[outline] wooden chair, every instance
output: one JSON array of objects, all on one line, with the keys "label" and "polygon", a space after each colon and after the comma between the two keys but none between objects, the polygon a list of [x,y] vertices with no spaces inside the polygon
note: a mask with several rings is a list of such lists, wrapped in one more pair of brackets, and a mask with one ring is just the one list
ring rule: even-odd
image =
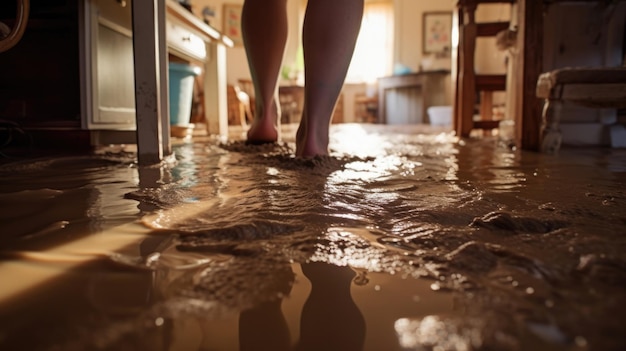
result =
[{"label": "wooden chair", "polygon": [[[456,92],[454,107],[454,125],[458,136],[468,137],[473,129],[491,130],[498,127],[499,121],[492,118],[492,98],[494,91],[506,91],[506,75],[483,75],[475,73],[475,61],[476,41],[477,37],[494,37],[500,32],[509,28],[509,22],[495,22],[475,23],[475,13],[479,4],[494,3],[514,3],[514,0],[458,0],[457,26],[459,30],[459,46],[457,55]],[[478,94],[481,95],[480,120],[474,122],[474,114]]]},{"label": "wooden chair", "polygon": [[245,128],[248,126],[247,121],[252,120],[253,116],[251,105],[251,99],[249,95],[240,88],[242,87],[238,86],[234,86],[234,90],[238,101],[239,113],[239,118],[241,126]]},{"label": "wooden chair", "polygon": [[356,93],[354,100],[355,122],[362,123],[376,123],[378,119],[378,98],[376,95],[372,96],[369,96],[364,93]]}]

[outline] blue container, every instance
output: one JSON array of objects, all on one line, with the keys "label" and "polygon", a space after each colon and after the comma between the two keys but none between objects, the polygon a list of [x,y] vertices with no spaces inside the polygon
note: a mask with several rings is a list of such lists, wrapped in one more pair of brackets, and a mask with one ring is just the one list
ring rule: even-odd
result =
[{"label": "blue container", "polygon": [[170,117],[170,124],[178,126],[188,126],[190,121],[193,97],[194,79],[201,72],[200,68],[185,64],[175,63],[169,63],[169,95]]}]

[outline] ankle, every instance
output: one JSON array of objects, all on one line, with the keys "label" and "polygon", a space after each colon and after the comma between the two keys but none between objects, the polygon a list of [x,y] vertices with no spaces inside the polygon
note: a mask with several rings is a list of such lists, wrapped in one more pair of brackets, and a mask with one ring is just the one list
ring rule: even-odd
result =
[{"label": "ankle", "polygon": [[314,126],[306,126],[306,124],[301,124],[296,135],[296,156],[306,158],[324,155],[328,155],[328,146],[329,144],[328,131],[320,130]]},{"label": "ankle", "polygon": [[274,110],[273,112],[256,115],[247,133],[247,137],[248,141],[255,142],[276,142],[279,137],[279,132],[277,122],[278,120],[277,111]]}]

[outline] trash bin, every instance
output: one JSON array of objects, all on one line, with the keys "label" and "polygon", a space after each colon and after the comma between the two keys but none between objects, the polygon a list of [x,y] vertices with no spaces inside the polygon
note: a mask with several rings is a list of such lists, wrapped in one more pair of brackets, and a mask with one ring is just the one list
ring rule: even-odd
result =
[{"label": "trash bin", "polygon": [[432,106],[427,109],[427,113],[429,118],[430,125],[445,126],[450,126],[452,123],[452,116],[453,110],[452,106]]},{"label": "trash bin", "polygon": [[170,125],[185,127],[189,125],[190,121],[193,98],[194,78],[201,73],[201,69],[192,65],[177,63],[169,63],[169,95],[170,117]]}]

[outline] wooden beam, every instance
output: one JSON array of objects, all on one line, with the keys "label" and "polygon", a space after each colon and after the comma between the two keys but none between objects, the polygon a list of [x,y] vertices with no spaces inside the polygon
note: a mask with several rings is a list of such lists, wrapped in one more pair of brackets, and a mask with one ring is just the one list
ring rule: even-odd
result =
[{"label": "wooden beam", "polygon": [[538,78],[542,71],[543,49],[543,20],[544,6],[541,1],[531,0],[518,0],[519,32],[520,55],[516,75],[518,85],[515,113],[516,144],[523,149],[528,150],[538,151],[540,147],[541,113],[542,101],[536,97],[536,87]]},{"label": "wooden beam", "polygon": [[504,4],[507,3],[511,4],[516,2],[518,0],[459,0],[458,3],[461,6],[476,5],[483,4],[496,3],[500,3]]},{"label": "wooden beam", "polygon": [[508,22],[482,22],[477,24],[477,37],[491,37],[496,36],[500,32],[509,28],[511,24]]},{"label": "wooden beam", "polygon": [[464,137],[468,137],[473,127],[473,118],[476,99],[475,84],[474,59],[475,44],[477,28],[475,18],[476,5],[472,3],[468,4],[460,4],[461,14],[459,33],[459,68],[457,80],[458,90],[457,89],[458,96],[456,102],[455,128],[457,136]]},{"label": "wooden beam", "polygon": [[507,78],[505,74],[480,74],[475,76],[475,83],[477,91],[506,91],[506,82]]}]

